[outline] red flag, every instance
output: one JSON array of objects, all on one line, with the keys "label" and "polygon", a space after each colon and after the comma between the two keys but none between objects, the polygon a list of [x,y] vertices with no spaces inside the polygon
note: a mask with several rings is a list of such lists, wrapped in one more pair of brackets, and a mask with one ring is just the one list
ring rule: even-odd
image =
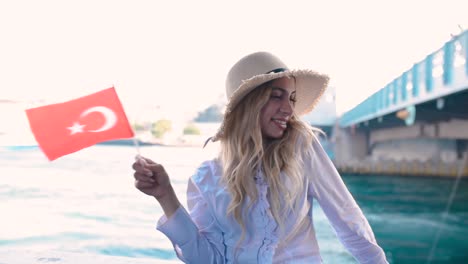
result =
[{"label": "red flag", "polygon": [[86,96],[63,103],[53,104],[25,110],[27,115],[31,129],[40,147],[50,161],[93,145],[100,142],[114,139],[129,138],[134,136],[133,132],[114,88],[112,87]]}]

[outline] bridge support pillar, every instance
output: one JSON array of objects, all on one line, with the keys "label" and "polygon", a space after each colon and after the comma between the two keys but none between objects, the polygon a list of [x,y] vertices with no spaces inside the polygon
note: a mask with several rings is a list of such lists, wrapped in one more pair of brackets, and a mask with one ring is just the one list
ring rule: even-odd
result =
[{"label": "bridge support pillar", "polygon": [[368,143],[369,141],[367,133],[355,129],[347,128],[339,128],[334,130],[334,137],[336,141],[334,152],[335,154],[335,162],[338,164],[342,164],[349,163],[355,160],[362,160],[367,156],[368,152]]}]

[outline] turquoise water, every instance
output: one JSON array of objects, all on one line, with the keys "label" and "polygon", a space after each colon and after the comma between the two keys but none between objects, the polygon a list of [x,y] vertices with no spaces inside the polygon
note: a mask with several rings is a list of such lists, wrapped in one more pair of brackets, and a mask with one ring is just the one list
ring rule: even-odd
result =
[{"label": "turquoise water", "polygon": [[[177,260],[168,239],[155,229],[155,223],[162,213],[155,200],[142,194],[133,187],[131,164],[136,153],[135,148],[114,146],[94,146],[49,163],[38,149],[29,147],[16,149],[0,148],[0,249],[11,249],[58,250],[133,257],[151,257],[157,259]],[[427,178],[410,178],[387,176],[378,177],[345,175],[344,180],[367,216],[379,243],[384,249],[391,263],[425,263],[437,231],[442,231],[432,263],[467,263],[468,253],[468,181],[462,181],[446,221],[442,224],[442,215],[454,180]],[[215,154],[214,149],[157,147],[142,147],[141,154],[163,163],[170,174],[177,193],[185,205],[185,190],[187,180],[199,163]],[[314,218],[320,247],[325,263],[356,263],[340,244],[319,207],[315,206]]]}]

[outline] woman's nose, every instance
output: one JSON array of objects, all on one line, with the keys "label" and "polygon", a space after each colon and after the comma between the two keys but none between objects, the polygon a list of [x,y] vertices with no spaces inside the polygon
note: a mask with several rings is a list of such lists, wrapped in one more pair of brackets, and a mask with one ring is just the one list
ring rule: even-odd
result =
[{"label": "woman's nose", "polygon": [[283,100],[283,101],[280,107],[280,112],[286,114],[292,114],[293,110],[293,106],[294,107],[291,101],[289,99],[287,100]]}]

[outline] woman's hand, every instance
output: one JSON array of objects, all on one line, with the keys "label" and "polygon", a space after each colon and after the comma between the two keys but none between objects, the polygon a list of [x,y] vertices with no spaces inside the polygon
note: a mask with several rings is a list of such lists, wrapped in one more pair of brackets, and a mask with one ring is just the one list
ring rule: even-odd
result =
[{"label": "woman's hand", "polygon": [[155,197],[158,201],[163,209],[167,217],[169,217],[176,211],[180,204],[171,184],[169,177],[163,166],[149,159],[139,156],[138,157],[132,166],[135,171],[134,173],[135,183],[135,187],[142,192],[148,195]]},{"label": "woman's hand", "polygon": [[138,156],[136,160],[133,164],[135,183],[135,187],[144,193],[148,195],[153,196],[157,199],[167,195],[172,188],[169,177],[167,173],[162,165],[158,164],[151,160],[140,156]]}]

